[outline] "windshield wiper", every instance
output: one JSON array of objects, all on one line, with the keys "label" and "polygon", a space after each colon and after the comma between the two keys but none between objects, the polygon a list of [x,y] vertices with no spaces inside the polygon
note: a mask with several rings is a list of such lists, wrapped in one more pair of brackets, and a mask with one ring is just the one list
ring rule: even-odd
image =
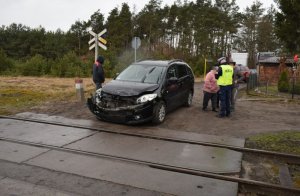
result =
[{"label": "windshield wiper", "polygon": [[151,68],[147,74],[144,74],[146,75],[142,78],[141,82],[143,82],[143,84],[148,75],[154,71],[156,67],[152,67],[154,68]]}]

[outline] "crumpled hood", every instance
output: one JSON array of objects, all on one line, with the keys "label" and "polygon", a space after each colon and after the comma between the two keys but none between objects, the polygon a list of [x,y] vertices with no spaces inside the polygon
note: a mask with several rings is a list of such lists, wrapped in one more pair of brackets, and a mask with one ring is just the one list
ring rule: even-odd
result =
[{"label": "crumpled hood", "polygon": [[134,82],[130,82],[113,80],[112,81],[104,85],[102,89],[103,92],[115,95],[124,96],[136,96],[141,94],[145,92],[152,92],[158,88],[160,86],[157,84],[140,83]]}]

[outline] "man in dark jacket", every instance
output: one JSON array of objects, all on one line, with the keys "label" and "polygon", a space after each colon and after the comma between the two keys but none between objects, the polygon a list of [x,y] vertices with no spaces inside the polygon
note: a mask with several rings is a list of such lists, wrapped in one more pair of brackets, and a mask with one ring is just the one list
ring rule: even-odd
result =
[{"label": "man in dark jacket", "polygon": [[102,88],[102,84],[105,80],[104,69],[103,70],[104,58],[101,56],[99,56],[96,61],[93,65],[93,82],[94,82],[96,86],[96,90],[99,90],[97,89]]}]

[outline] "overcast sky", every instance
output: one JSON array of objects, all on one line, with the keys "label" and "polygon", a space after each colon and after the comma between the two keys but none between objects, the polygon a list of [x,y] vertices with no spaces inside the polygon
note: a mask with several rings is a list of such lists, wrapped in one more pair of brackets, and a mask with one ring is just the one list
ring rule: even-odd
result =
[{"label": "overcast sky", "polygon": [[[55,31],[59,28],[64,31],[68,31],[73,23],[78,20],[83,21],[87,21],[93,13],[99,9],[106,19],[110,11],[116,7],[121,8],[122,3],[125,2],[130,6],[131,12],[135,6],[137,13],[150,1],[148,0],[0,0],[0,26],[4,25],[7,26],[13,23],[22,24],[30,27],[35,28],[41,25],[43,27],[48,31]],[[235,0],[242,11],[247,7],[251,5],[254,0]],[[259,0],[263,3],[263,7],[268,8],[272,4],[274,4],[273,0]],[[161,5],[172,5],[175,0],[163,0]]]}]

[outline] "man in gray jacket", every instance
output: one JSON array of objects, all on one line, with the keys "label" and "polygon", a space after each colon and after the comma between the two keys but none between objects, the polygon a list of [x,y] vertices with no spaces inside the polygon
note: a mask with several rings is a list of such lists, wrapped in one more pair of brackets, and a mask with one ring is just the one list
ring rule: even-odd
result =
[{"label": "man in gray jacket", "polygon": [[237,65],[236,67],[236,62],[234,62],[231,60],[232,61],[228,63],[233,66],[234,71],[233,78],[231,94],[230,103],[230,107],[231,111],[234,111],[235,109],[235,103],[238,93],[239,83],[244,80],[244,77],[242,73],[241,72],[241,71]]}]

